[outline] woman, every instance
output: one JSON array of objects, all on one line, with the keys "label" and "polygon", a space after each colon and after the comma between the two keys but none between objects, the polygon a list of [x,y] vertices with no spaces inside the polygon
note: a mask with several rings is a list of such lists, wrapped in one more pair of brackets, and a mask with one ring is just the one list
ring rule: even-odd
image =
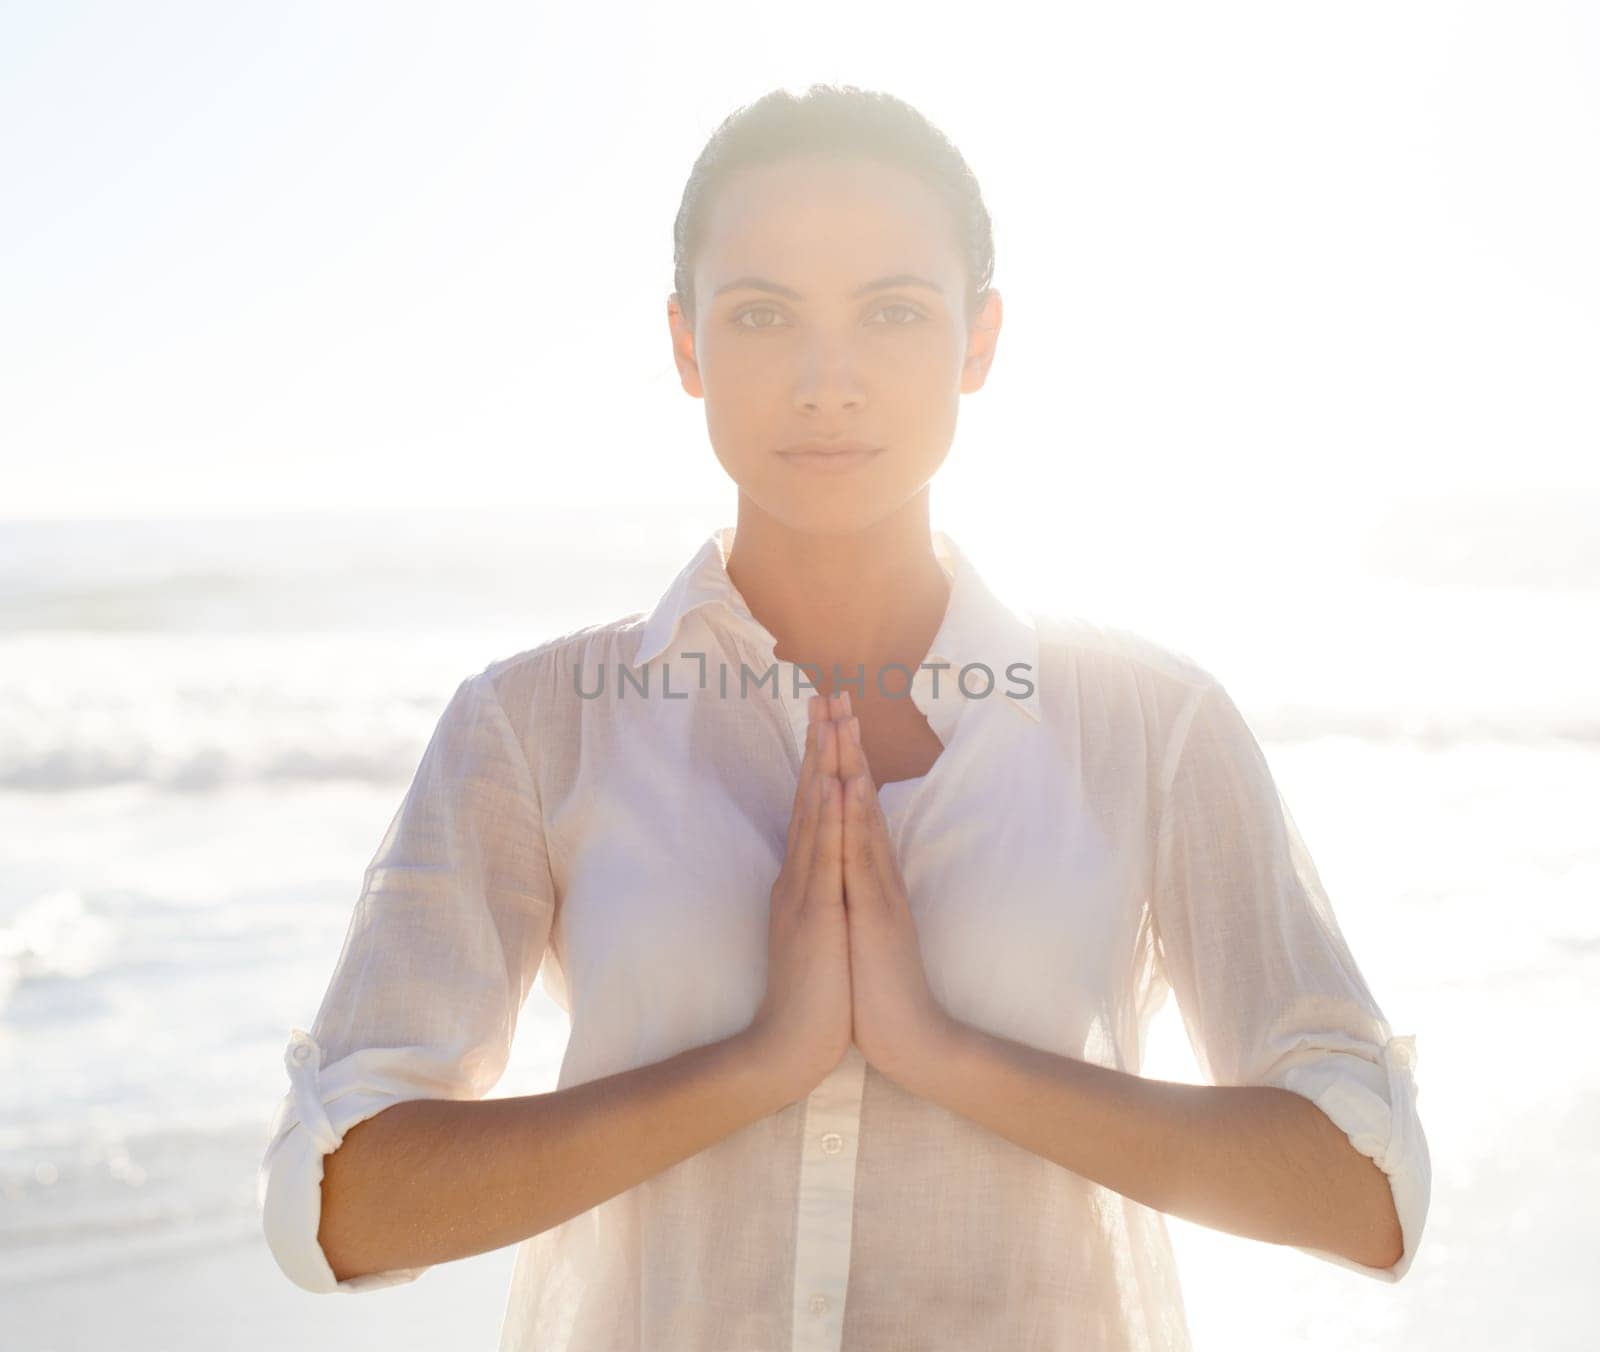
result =
[{"label": "woman", "polygon": [[[960,395],[982,387],[1001,327],[988,217],[965,161],[917,112],[882,94],[816,85],[801,98],[778,91],[725,121],[696,163],[678,218],[670,332],[684,389],[705,402],[711,445],[738,489],[736,526],[714,532],[650,610],[567,634],[491,664],[457,688],[369,870],[329,989],[309,1032],[294,1029],[286,1062],[291,1079],[261,1174],[266,1230],[277,1260],[307,1290],[360,1290],[413,1280],[429,1266],[520,1241],[503,1349],[1177,1349],[1189,1342],[1162,1212],[1283,1245],[1392,1282],[1411,1266],[1428,1205],[1430,1161],[1415,1106],[1411,1037],[1394,1037],[1356,966],[1258,746],[1228,694],[1192,659],[1122,630],[1012,610],[947,534],[929,529],[929,485],[952,443]],[[538,971],[572,1023],[556,1091],[485,1100],[504,1069],[519,1009]],[[1142,1035],[1169,988],[1175,993],[1208,1085],[1140,1078]]]}]

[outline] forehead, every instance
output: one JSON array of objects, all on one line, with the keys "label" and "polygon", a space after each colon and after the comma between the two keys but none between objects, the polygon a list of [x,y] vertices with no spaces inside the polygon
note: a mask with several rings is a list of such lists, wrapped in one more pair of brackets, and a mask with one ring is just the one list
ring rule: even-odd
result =
[{"label": "forehead", "polygon": [[835,269],[846,279],[906,270],[933,274],[958,272],[961,264],[950,213],[928,187],[911,172],[858,156],[804,155],[741,171],[718,189],[708,213],[695,273],[713,287],[721,277],[762,270],[782,282],[778,270],[819,272]]}]

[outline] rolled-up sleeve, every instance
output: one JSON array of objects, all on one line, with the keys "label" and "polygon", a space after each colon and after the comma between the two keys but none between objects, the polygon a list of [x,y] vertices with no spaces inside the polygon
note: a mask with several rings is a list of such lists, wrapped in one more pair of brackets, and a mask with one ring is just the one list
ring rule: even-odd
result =
[{"label": "rolled-up sleeve", "polygon": [[1214,679],[1192,692],[1175,722],[1163,762],[1152,898],[1160,966],[1175,995],[1199,1068],[1213,1084],[1272,1085],[1298,1093],[1318,1106],[1388,1178],[1403,1237],[1403,1254],[1391,1268],[1370,1267],[1333,1252],[1297,1246],[1310,1255],[1381,1280],[1396,1282],[1410,1269],[1421,1238],[1431,1195],[1431,1162],[1417,1107],[1415,1035],[1395,1036],[1351,954],[1321,881],[1257,741],[1228,693]]},{"label": "rolled-up sleeve", "polygon": [[553,895],[538,794],[523,744],[495,687],[492,667],[461,682],[439,719],[409,788],[371,861],[329,985],[310,1029],[293,1028],[284,1055],[289,1084],[272,1120],[256,1189],[268,1246],[281,1270],[310,1292],[359,1291],[414,1281],[427,1266],[365,1274],[338,1282],[318,1242],[325,1157],[338,1148],[349,1128],[404,1100],[482,1098],[504,1072],[519,1013],[542,961],[552,917]]}]

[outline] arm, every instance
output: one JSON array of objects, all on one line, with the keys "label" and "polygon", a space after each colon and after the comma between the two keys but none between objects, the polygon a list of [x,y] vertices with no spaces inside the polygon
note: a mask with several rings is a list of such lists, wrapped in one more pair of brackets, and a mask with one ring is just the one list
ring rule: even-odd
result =
[{"label": "arm", "polygon": [[[268,1248],[289,1279],[311,1292],[356,1291],[416,1280],[426,1265],[373,1271],[343,1281],[335,1276],[322,1249],[325,1164],[356,1126],[413,1100],[483,1100],[504,1071],[518,1015],[544,955],[556,905],[538,792],[518,730],[489,669],[461,683],[437,723],[414,777],[366,872],[345,941],[310,1033],[294,1029],[285,1058],[290,1088],[280,1101],[258,1177],[258,1196]],[[364,1152],[364,1141],[334,1166],[327,1231],[343,1245],[350,1240],[342,1209],[351,1204],[359,1225],[372,1212],[359,1170],[343,1177]],[[523,682],[541,673],[522,669],[510,697],[518,719],[532,718],[533,695]],[[370,1129],[380,1143],[404,1124],[409,1113],[440,1113],[432,1103]],[[426,1180],[402,1180],[401,1189],[427,1188]]]},{"label": "arm", "polygon": [[1415,1104],[1414,1037],[1394,1037],[1345,943],[1314,866],[1254,738],[1227,693],[1213,680],[1191,693],[1170,734],[1155,796],[1149,916],[1156,943],[1158,974],[1173,990],[1206,1085],[1161,1082],[1023,1046],[959,1024],[939,1025],[916,1063],[921,1091],[1036,1152],[1141,1203],[1229,1232],[1283,1244],[1382,1280],[1398,1281],[1409,1268],[1421,1237],[1431,1186],[1430,1158]]},{"label": "arm", "polygon": [[427,1266],[492,1250],[546,1230],[622,1192],[785,1105],[785,1092],[752,1034],[745,1033],[601,1079],[545,1094],[477,1101],[416,1100],[397,1103],[352,1129],[326,1161],[319,1243],[337,1280]]},{"label": "arm", "polygon": [[952,1020],[938,1046],[925,1059],[913,1091],[974,1120],[1020,1146],[1149,1207],[1249,1238],[1334,1252],[1368,1268],[1389,1268],[1400,1259],[1403,1245],[1396,1209],[1385,1174],[1305,1097],[1271,1086],[1206,1086],[1153,1080],[1045,1051]]},{"label": "arm", "polygon": [[[1303,1252],[1381,1280],[1396,1282],[1409,1270],[1421,1239],[1431,1192],[1431,1161],[1416,1104],[1415,1037],[1396,1037],[1350,951],[1312,858],[1246,721],[1223,687],[1212,678],[1191,694],[1170,735],[1159,784],[1149,912],[1160,972],[1174,993],[1203,1078],[1214,1086],[1277,1088],[1303,1098],[1345,1136],[1348,1149],[1367,1158],[1390,1187],[1387,1207],[1372,1187],[1372,1171],[1335,1155],[1319,1157],[1321,1194],[1345,1221],[1302,1226],[1355,1244],[1292,1240]],[[1392,1242],[1395,1222],[1402,1236],[1398,1252]]]}]

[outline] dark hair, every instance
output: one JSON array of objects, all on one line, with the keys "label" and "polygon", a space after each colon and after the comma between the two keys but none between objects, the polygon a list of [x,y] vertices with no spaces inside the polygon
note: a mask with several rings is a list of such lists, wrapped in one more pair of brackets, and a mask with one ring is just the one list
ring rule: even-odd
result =
[{"label": "dark hair", "polygon": [[674,224],[674,282],[680,305],[691,325],[694,319],[692,268],[717,189],[740,171],[804,153],[859,154],[908,171],[923,181],[950,209],[969,273],[964,315],[970,324],[991,285],[994,265],[992,225],[977,181],[962,155],[944,134],[913,107],[890,94],[844,85],[814,83],[799,97],[781,88],[735,110],[721,123],[699,155],[690,174]]}]

